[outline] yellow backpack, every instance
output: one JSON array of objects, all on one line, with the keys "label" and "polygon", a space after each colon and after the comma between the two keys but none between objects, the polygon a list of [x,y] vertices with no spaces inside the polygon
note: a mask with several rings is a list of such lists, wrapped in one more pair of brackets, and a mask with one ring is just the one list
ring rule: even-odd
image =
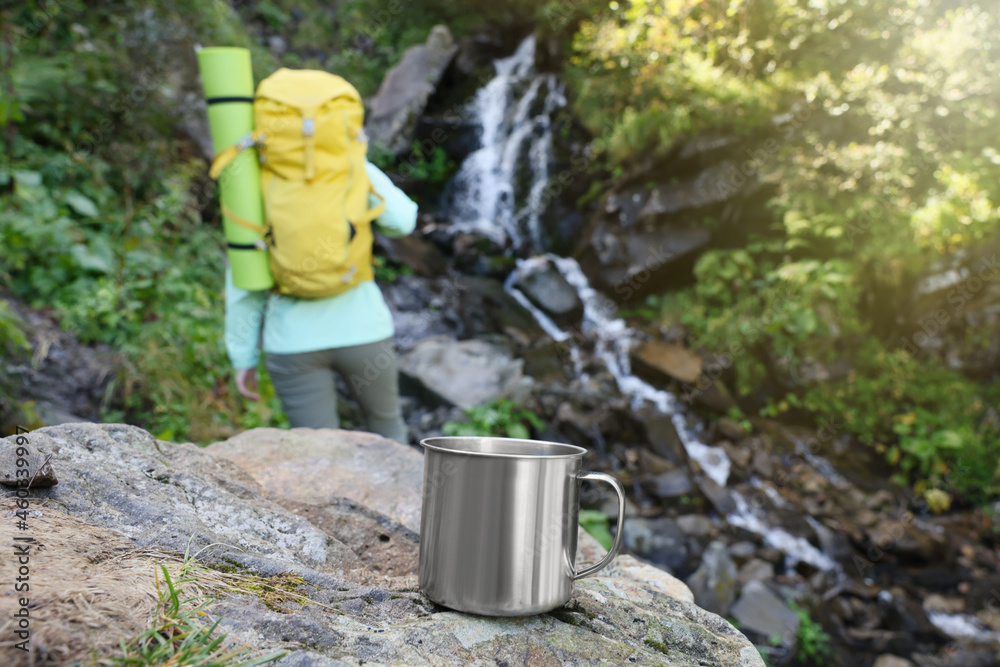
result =
[{"label": "yellow backpack", "polygon": [[373,279],[371,222],[384,211],[384,203],[369,210],[369,193],[375,193],[364,168],[368,142],[363,130],[363,107],[360,95],[352,85],[339,76],[322,71],[280,69],[259,83],[254,100],[255,131],[235,146],[220,153],[213,162],[210,174],[214,180],[241,150],[256,146],[259,155],[266,224],[265,228],[226,212],[231,221],[261,234],[268,246],[270,267],[279,293],[305,298],[323,298],[344,292],[364,281]]}]

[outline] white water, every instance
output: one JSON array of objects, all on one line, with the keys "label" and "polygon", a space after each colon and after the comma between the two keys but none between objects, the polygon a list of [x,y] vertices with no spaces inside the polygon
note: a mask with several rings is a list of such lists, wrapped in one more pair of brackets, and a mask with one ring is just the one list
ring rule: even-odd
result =
[{"label": "white water", "polygon": [[964,614],[949,614],[938,612],[929,612],[928,617],[932,624],[946,634],[954,638],[964,638],[986,643],[993,643],[1000,642],[1000,633],[985,628],[976,616]]},{"label": "white water", "polygon": [[[466,158],[450,186],[449,198],[455,227],[463,231],[481,233],[499,242],[510,240],[515,248],[530,243],[540,248],[539,219],[544,191],[549,179],[549,164],[552,158],[551,114],[566,103],[563,86],[553,74],[537,74],[534,69],[535,41],[533,36],[524,40],[513,55],[495,62],[496,76],[479,91],[472,102],[472,112],[481,125],[480,147]],[[532,184],[519,200],[514,184],[519,177]],[[537,108],[540,95],[543,95],[540,113]]]}]

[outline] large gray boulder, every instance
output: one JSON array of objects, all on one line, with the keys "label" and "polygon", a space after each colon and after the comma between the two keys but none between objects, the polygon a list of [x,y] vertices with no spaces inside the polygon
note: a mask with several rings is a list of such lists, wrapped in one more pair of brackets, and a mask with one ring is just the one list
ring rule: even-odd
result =
[{"label": "large gray boulder", "polygon": [[347,498],[399,521],[412,530],[419,531],[423,461],[422,455],[414,448],[400,446],[390,440],[366,432],[325,429],[318,430],[301,428],[288,430],[261,428],[239,434],[225,441],[211,445],[204,450],[215,456],[231,461],[251,474],[255,481],[274,496],[320,506],[339,498]]},{"label": "large gray boulder", "polygon": [[467,409],[501,398],[507,398],[520,402],[526,399],[532,383],[531,379],[523,374],[523,360],[513,358],[509,350],[502,346],[478,339],[458,341],[446,336],[436,336],[419,341],[400,359],[400,370],[405,387],[434,402]]},{"label": "large gray boulder", "polygon": [[370,105],[366,128],[371,141],[396,154],[402,153],[409,148],[413,140],[416,123],[457,49],[450,32],[444,25],[434,26],[425,44],[414,46],[407,50],[400,61],[387,73]]},{"label": "large gray boulder", "polygon": [[[400,495],[419,494],[419,482],[401,472],[391,483],[380,477],[380,465],[402,472],[413,451],[408,447],[343,431],[294,431],[288,440],[278,441],[273,430],[254,431],[207,449],[158,441],[144,431],[130,426],[78,424],[42,429],[27,436],[40,451],[49,455],[60,484],[32,491],[30,522],[38,543],[32,545],[32,613],[33,665],[57,665],[116,653],[117,641],[140,633],[155,613],[154,563],[166,563],[175,575],[189,539],[200,560],[217,568],[194,574],[202,591],[219,596],[207,609],[207,623],[217,618],[230,643],[265,652],[287,650],[279,665],[382,665],[625,664],[764,667],[752,644],[724,620],[693,605],[690,591],[669,574],[625,556],[597,576],[579,581],[569,604],[551,613],[527,618],[486,618],[446,610],[420,595],[416,580],[417,536],[398,517],[384,515],[354,500],[335,497],[339,489],[370,484],[361,497],[372,499],[392,484]],[[358,468],[349,486],[331,463],[324,474],[302,475],[298,483],[272,484],[289,495],[278,495],[253,480],[282,478],[268,470],[282,441],[289,470],[309,470],[326,451],[331,462],[370,461],[371,466]],[[600,546],[582,534],[578,560],[592,562],[603,555]],[[0,591],[0,614],[9,619],[18,604],[11,589]],[[5,664],[27,665],[30,657],[3,644]],[[233,464],[236,447],[244,448],[249,472]],[[14,537],[13,523],[7,520],[0,529],[5,540]],[[372,460],[358,458],[358,445],[372,449]]]}]

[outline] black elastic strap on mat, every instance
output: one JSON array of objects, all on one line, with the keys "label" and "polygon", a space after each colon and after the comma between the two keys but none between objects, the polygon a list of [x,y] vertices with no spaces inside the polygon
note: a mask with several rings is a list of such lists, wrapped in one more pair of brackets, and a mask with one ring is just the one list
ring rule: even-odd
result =
[{"label": "black elastic strap on mat", "polygon": [[231,249],[242,250],[260,250],[259,246],[252,244],[246,244],[228,243],[227,241],[227,247]]},{"label": "black elastic strap on mat", "polygon": [[220,103],[238,102],[253,103],[255,98],[251,97],[246,97],[234,96],[232,97],[221,97],[207,98],[205,102],[209,105]]}]

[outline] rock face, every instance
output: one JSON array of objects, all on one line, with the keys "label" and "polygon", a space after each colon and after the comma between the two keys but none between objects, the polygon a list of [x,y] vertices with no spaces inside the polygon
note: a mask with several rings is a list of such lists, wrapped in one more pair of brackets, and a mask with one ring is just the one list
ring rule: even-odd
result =
[{"label": "rock face", "polygon": [[[751,643],[722,619],[693,605],[690,591],[672,576],[625,555],[597,576],[578,581],[571,602],[552,613],[526,618],[487,618],[452,612],[433,604],[418,592],[415,575],[417,537],[401,523],[407,514],[387,516],[356,501],[336,497],[351,466],[358,466],[349,486],[355,494],[366,479],[370,488],[360,495],[370,500],[391,489],[401,497],[419,497],[420,484],[405,472],[414,450],[391,442],[342,431],[295,431],[284,441],[273,430],[253,431],[207,449],[163,442],[132,426],[76,424],[43,429],[28,436],[60,473],[60,485],[32,491],[31,522],[37,542],[31,549],[32,564],[48,575],[32,593],[32,654],[9,650],[6,636],[0,646],[11,665],[54,665],[91,658],[91,645],[102,655],[113,655],[118,639],[132,637],[146,627],[155,603],[152,563],[163,562],[175,570],[189,539],[202,562],[226,567],[199,580],[203,589],[220,595],[207,609],[209,622],[219,616],[230,641],[263,652],[280,649],[288,652],[279,665],[487,665],[525,663],[537,665],[663,664],[677,666],[764,667]],[[264,583],[295,575],[295,594],[266,596],[231,583],[243,575]],[[591,562],[603,555],[599,545],[582,533],[578,559]],[[10,588],[0,591],[0,614],[9,619],[17,603]],[[81,614],[70,598],[82,589],[98,613]],[[329,465],[324,474],[307,474],[324,453],[345,467]],[[378,477],[378,464],[394,470],[392,481]],[[0,574],[11,581],[10,559],[3,559]],[[2,522],[5,540],[13,537],[12,522]],[[295,484],[285,475],[294,470],[304,471]],[[398,544],[394,551],[379,550],[378,544]],[[359,447],[372,449],[371,459],[358,454]]]},{"label": "rock face", "polygon": [[373,434],[356,431],[298,429],[286,430],[264,428],[242,433],[228,440],[211,445],[204,450],[215,456],[231,461],[251,474],[256,482],[273,495],[306,504],[323,505],[340,498],[347,498],[387,516],[394,517],[413,531],[419,531],[423,464],[422,455],[414,448],[397,446],[391,441]]},{"label": "rock face", "polygon": [[673,279],[679,279],[689,274],[695,254],[707,245],[711,237],[707,230],[666,225],[622,230],[616,224],[602,221],[593,229],[588,241],[577,253],[579,264],[587,273],[592,285],[604,291],[621,303],[627,303],[669,283]]},{"label": "rock face", "polygon": [[386,75],[375,96],[371,101],[367,124],[367,131],[372,142],[398,154],[407,150],[412,142],[416,122],[457,49],[450,32],[445,26],[439,25],[433,28],[425,44],[412,47],[405,52],[401,60]]},{"label": "rock face", "polygon": [[417,344],[400,359],[400,370],[404,380],[408,380],[418,393],[431,400],[464,409],[468,409],[502,397],[523,402],[531,385],[531,379],[522,375],[523,359],[513,359],[511,353],[501,346],[477,339],[457,341],[444,336],[426,338]]}]

